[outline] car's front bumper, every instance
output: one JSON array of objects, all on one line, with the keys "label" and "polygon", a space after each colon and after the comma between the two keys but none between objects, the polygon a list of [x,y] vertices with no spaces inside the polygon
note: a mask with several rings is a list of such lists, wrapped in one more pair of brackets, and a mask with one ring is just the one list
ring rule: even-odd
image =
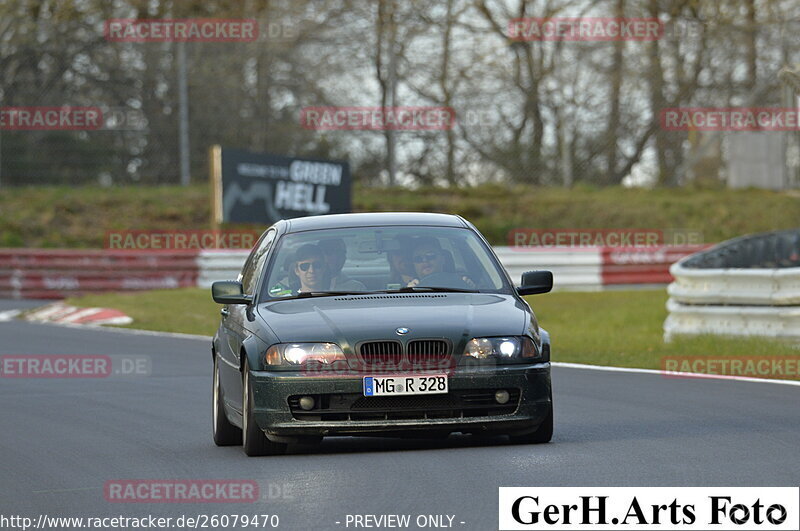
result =
[{"label": "car's front bumper", "polygon": [[[387,407],[373,407],[380,400],[363,399],[363,374],[342,376],[309,375],[274,371],[251,371],[250,382],[254,395],[254,415],[256,421],[268,436],[277,440],[282,438],[380,434],[407,434],[425,432],[525,433],[536,429],[545,419],[551,408],[550,363],[536,364],[480,368],[449,374],[449,395],[415,395],[384,403]],[[519,393],[514,407],[504,406],[468,407],[460,405],[461,399],[501,389]],[[317,404],[329,401],[332,405],[330,411],[299,411],[295,403],[290,407],[290,397],[309,396],[315,397]]]}]

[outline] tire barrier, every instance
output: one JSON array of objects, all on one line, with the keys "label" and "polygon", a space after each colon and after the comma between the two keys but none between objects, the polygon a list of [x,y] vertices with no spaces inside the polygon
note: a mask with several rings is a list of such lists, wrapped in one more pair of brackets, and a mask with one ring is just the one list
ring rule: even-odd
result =
[{"label": "tire barrier", "polygon": [[668,287],[669,300],[667,306],[669,314],[664,324],[664,336],[667,341],[677,335],[715,334],[734,336],[760,336],[796,340],[800,340],[800,230],[787,230],[745,236],[724,242],[710,249],[688,256],[671,266],[670,271],[675,280]]}]

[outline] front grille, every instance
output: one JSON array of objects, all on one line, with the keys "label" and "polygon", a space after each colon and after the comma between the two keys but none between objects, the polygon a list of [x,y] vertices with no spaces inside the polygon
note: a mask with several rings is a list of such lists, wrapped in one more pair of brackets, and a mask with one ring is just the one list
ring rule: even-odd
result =
[{"label": "front grille", "polygon": [[360,344],[360,354],[363,360],[369,364],[391,364],[398,365],[402,358],[402,345],[396,341],[373,341]]},{"label": "front grille", "polygon": [[299,405],[300,395],[289,397],[288,401],[293,417],[301,421],[350,421],[469,418],[513,414],[518,408],[521,393],[519,389],[507,389],[510,395],[509,401],[505,404],[497,404],[494,397],[495,389],[453,391],[442,395],[424,395],[368,397],[358,394],[330,394],[312,395],[315,399],[315,408],[308,411],[302,410]]},{"label": "front grille", "polygon": [[447,342],[443,340],[415,340],[408,343],[407,351],[408,360],[413,364],[428,364],[437,362],[447,358],[449,354],[449,346]]}]

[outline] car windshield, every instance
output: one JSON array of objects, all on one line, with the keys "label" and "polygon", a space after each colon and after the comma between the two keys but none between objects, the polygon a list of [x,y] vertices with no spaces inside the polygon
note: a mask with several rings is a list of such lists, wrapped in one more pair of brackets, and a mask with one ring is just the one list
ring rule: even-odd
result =
[{"label": "car windshield", "polygon": [[262,299],[268,299],[363,292],[412,291],[511,292],[499,265],[478,236],[471,229],[461,228],[416,226],[396,227],[364,227],[308,231],[288,234],[282,237],[266,271],[262,291]]}]

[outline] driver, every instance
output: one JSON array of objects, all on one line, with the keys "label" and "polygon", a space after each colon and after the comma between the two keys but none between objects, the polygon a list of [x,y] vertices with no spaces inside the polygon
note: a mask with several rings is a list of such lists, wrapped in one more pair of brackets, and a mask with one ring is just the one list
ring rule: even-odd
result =
[{"label": "driver", "polygon": [[324,254],[318,246],[311,244],[307,244],[300,247],[297,251],[295,255],[293,272],[299,281],[299,287],[298,292],[305,292],[326,290],[329,276],[329,269],[325,260]]},{"label": "driver", "polygon": [[474,283],[467,277],[460,277],[455,273],[446,271],[446,260],[444,251],[435,237],[421,237],[413,244],[411,257],[416,276],[406,284],[410,288],[424,283],[433,287],[474,288]]}]

